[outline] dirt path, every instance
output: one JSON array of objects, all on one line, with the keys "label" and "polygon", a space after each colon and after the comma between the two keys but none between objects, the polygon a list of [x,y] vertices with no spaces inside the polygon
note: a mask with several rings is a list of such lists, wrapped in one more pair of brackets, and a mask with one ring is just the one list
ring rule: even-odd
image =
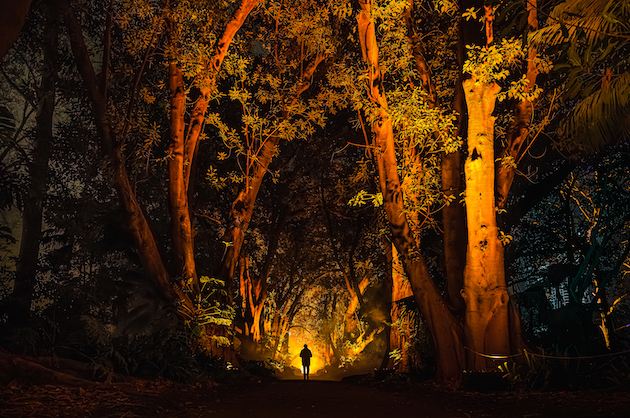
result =
[{"label": "dirt path", "polygon": [[283,381],[272,379],[235,381],[210,387],[163,384],[151,384],[145,387],[101,386],[89,389],[48,385],[0,388],[0,418],[26,417],[49,418],[83,418],[94,417],[103,418],[174,417],[199,418],[268,418],[311,418],[315,417],[330,418],[340,417],[347,418],[403,418],[407,417],[424,418],[458,418],[466,416],[435,401],[428,402],[420,397],[412,398],[358,384],[327,381]]},{"label": "dirt path", "polygon": [[326,381],[301,381],[278,381],[260,385],[245,393],[223,393],[217,399],[215,409],[206,412],[208,417],[234,418],[247,417],[265,418],[292,417],[308,418],[357,417],[365,418],[376,417],[383,418],[392,417],[445,418],[466,417],[462,413],[435,402],[429,402],[425,397],[412,398],[391,392],[386,392],[356,384]]},{"label": "dirt path", "polygon": [[630,388],[565,392],[534,392],[500,391],[476,392],[435,387],[431,382],[358,380],[354,382],[308,381],[283,381],[270,378],[242,377],[235,376],[220,382],[202,382],[194,384],[179,384],[161,380],[142,380],[112,385],[99,384],[86,387],[47,385],[16,385],[0,386],[0,418],[90,418],[137,418],[142,417],[195,418],[382,418],[590,418],[630,417]]}]

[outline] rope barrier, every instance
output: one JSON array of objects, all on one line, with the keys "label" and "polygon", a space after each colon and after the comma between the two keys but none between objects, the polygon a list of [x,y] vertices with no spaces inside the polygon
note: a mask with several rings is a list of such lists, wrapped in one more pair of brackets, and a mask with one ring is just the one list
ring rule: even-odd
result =
[{"label": "rope barrier", "polygon": [[519,357],[524,355],[526,356],[530,355],[536,357],[546,358],[550,359],[571,360],[585,360],[598,358],[609,357],[627,354],[630,354],[630,350],[623,351],[619,352],[588,356],[559,356],[542,354],[531,352],[525,350],[521,353],[510,355],[504,355],[481,353],[474,350],[470,348],[465,346],[464,348],[469,351],[475,354],[485,358],[498,360],[501,359],[505,360],[511,358]]},{"label": "rope barrier", "polygon": [[547,358],[551,359],[572,360],[584,360],[597,358],[610,357],[626,354],[630,354],[630,350],[619,352],[588,356],[558,356],[541,354],[530,352],[523,350],[525,355],[531,355],[537,357]]},{"label": "rope barrier", "polygon": [[487,354],[478,352],[470,348],[465,346],[464,348],[475,354],[485,358],[494,359],[508,359],[514,357],[522,356],[523,354],[522,353],[511,355],[507,355]]}]

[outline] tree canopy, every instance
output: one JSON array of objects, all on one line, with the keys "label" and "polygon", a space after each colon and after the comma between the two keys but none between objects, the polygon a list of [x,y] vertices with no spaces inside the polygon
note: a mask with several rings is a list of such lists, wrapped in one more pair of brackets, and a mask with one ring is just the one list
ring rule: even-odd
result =
[{"label": "tree canopy", "polygon": [[[464,371],[492,371],[530,346],[571,348],[578,355],[627,349],[627,239],[629,98],[628,1],[449,1],[376,0],[240,1],[177,0],[107,1],[40,0],[2,65],[0,127],[2,326],[15,338],[5,344],[13,350],[91,356],[112,370],[152,374],[165,362],[172,377],[193,372],[182,364],[192,357],[199,367],[217,356],[232,363],[247,360],[272,361],[276,369],[292,373],[300,346],[307,342],[315,347],[314,368],[348,374],[380,366],[432,374],[443,380],[460,380]],[[552,331],[574,324],[567,336]],[[571,310],[573,318],[561,319],[560,310]],[[27,328],[36,340],[21,338]]]}]

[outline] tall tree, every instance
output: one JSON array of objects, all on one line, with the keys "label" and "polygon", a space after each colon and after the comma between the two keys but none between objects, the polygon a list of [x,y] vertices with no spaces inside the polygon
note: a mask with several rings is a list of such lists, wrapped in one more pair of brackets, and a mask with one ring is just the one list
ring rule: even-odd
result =
[{"label": "tall tree", "polygon": [[468,229],[467,261],[464,273],[464,286],[462,295],[466,303],[466,343],[470,349],[476,351],[468,354],[468,364],[476,370],[486,370],[485,359],[477,353],[509,353],[508,308],[508,296],[505,284],[505,276],[503,252],[503,244],[499,241],[495,207],[494,190],[494,118],[492,114],[500,87],[496,84],[480,81],[473,78],[464,81],[463,85],[466,96],[469,119],[467,140],[468,154],[465,165],[466,183],[466,206]]},{"label": "tall tree", "polygon": [[[465,164],[468,247],[462,295],[466,303],[465,328],[467,352],[467,366],[475,370],[484,370],[495,363],[482,353],[505,355],[520,347],[519,338],[512,338],[513,333],[520,335],[519,323],[515,320],[511,321],[509,299],[506,286],[503,243],[496,219],[497,214],[495,194],[495,118],[493,114],[500,90],[498,81],[507,77],[509,73],[506,67],[521,62],[523,51],[519,41],[504,39],[494,43],[494,10],[489,6],[484,6],[483,21],[485,25],[486,45],[470,47],[469,58],[464,66],[464,71],[471,75],[462,84],[465,94],[468,112],[468,129],[467,140],[468,154]],[[505,95],[513,96],[521,91],[516,82]]]},{"label": "tall tree", "polygon": [[148,277],[150,277],[167,297],[173,300],[181,300],[190,310],[194,309],[190,300],[180,289],[174,286],[162,258],[152,229],[137,196],[135,189],[131,181],[123,156],[123,141],[119,139],[108,117],[107,106],[104,92],[99,89],[100,84],[97,78],[86,44],[81,26],[68,0],[59,0],[58,4],[64,16],[73,52],[79,72],[82,78],[92,105],[95,120],[105,152],[109,159],[112,172],[112,178],[118,193],[122,206],[127,214],[129,222],[129,227]]},{"label": "tall tree", "polygon": [[[169,206],[171,214],[171,223],[173,246],[178,270],[176,274],[185,281],[192,280],[193,288],[197,291],[199,286],[194,257],[194,239],[189,207],[189,192],[192,169],[209,102],[216,89],[216,79],[231,42],[249,14],[260,0],[244,0],[228,22],[216,45],[215,53],[210,56],[192,56],[193,60],[203,61],[201,65],[189,62],[190,58],[184,51],[183,38],[186,32],[194,28],[182,28],[177,26],[184,24],[192,25],[189,19],[189,5],[174,3],[166,22],[170,38],[169,52],[169,85],[171,94],[169,164]],[[187,94],[182,67],[192,68],[197,70],[187,72],[186,77],[193,79],[198,96],[194,102],[188,127],[186,126]],[[230,278],[234,271],[232,267]]]},{"label": "tall tree", "polygon": [[[443,209],[442,214],[444,233],[444,251],[448,297],[456,312],[461,316],[465,310],[464,301],[461,294],[463,287],[466,257],[467,235],[461,234],[466,228],[466,216],[464,207],[459,196],[464,192],[462,153],[461,148],[444,152],[441,161],[441,176],[442,186],[454,199]],[[466,45],[481,44],[482,36],[476,22],[467,19],[462,16],[462,11],[473,7],[479,7],[480,3],[474,0],[462,0],[459,4],[459,17],[457,22],[458,32],[456,47],[456,55],[458,68],[454,91],[452,106],[456,114],[454,137],[466,137],[468,116],[462,83],[464,79],[463,66],[466,59]]]},{"label": "tall tree", "polygon": [[383,86],[383,77],[379,64],[379,49],[376,34],[373,4],[370,0],[359,1],[360,9],[357,18],[358,31],[364,61],[366,65],[366,79],[369,98],[375,107],[371,126],[380,190],[383,196],[383,205],[391,227],[393,241],[404,260],[405,271],[413,289],[414,296],[429,327],[434,343],[437,348],[437,376],[442,379],[458,379],[464,366],[462,335],[460,325],[445,304],[436,286],[420,253],[419,248],[405,214],[401,184],[397,170],[397,163],[392,122],[387,110],[388,105]]},{"label": "tall tree", "polygon": [[[415,297],[433,337],[438,359],[438,374],[440,378],[457,379],[464,367],[476,370],[486,370],[494,365],[493,360],[486,360],[486,353],[507,355],[513,349],[510,326],[510,313],[505,278],[503,247],[496,221],[495,197],[494,124],[493,113],[500,89],[497,81],[508,76],[507,66],[519,61],[523,57],[520,42],[505,40],[493,45],[493,9],[486,6],[483,18],[487,42],[483,45],[468,45],[469,55],[462,67],[462,90],[466,98],[467,118],[466,136],[468,149],[467,160],[464,168],[466,179],[465,197],[467,217],[468,245],[461,294],[465,303],[465,314],[462,322],[452,315],[426,268],[419,249],[418,232],[413,228],[419,208],[409,197],[415,191],[409,185],[419,184],[423,177],[419,175],[408,183],[399,180],[398,167],[407,167],[404,143],[395,140],[395,132],[422,128],[420,123],[412,123],[413,118],[403,118],[394,107],[388,107],[387,79],[381,68],[388,68],[386,58],[380,63],[378,44],[374,30],[377,17],[384,27],[391,27],[392,23],[387,23],[386,13],[396,16],[397,7],[409,7],[405,2],[391,2],[378,9],[371,1],[360,2],[361,10],[357,18],[363,57],[367,65],[368,94],[372,107],[366,112],[370,121],[376,151],[375,156],[384,209],[388,216],[394,242],[401,255]],[[431,108],[436,105],[430,89],[425,87],[425,106]],[[461,15],[475,18],[482,8],[471,7]],[[431,159],[425,156],[422,160],[423,171],[430,167]],[[427,123],[430,113],[415,115]],[[433,177],[433,172],[427,171],[424,177]],[[514,95],[515,86],[506,94]],[[396,150],[401,150],[399,163]],[[460,30],[459,36],[463,37],[466,31]],[[466,360],[462,359],[466,348]],[[419,54],[414,57],[417,64]],[[442,131],[433,129],[431,133]]]},{"label": "tall tree", "polygon": [[29,186],[23,203],[22,220],[22,231],[20,243],[20,251],[16,267],[14,291],[12,297],[16,305],[9,309],[9,319],[15,323],[27,321],[30,316],[30,312],[37,276],[42,235],[44,205],[48,187],[49,173],[49,162],[52,147],[58,66],[58,58],[59,18],[51,2],[46,1],[43,6],[44,25],[41,42],[43,56],[40,83],[35,95],[37,102],[36,122],[33,146],[27,169],[29,176]]},{"label": "tall tree", "polygon": [[[205,112],[213,87],[212,78],[221,64],[231,41],[249,13],[257,2],[245,0],[232,16],[226,20],[225,28],[218,40],[215,51],[202,64],[204,77],[198,85],[201,97],[196,103],[188,133],[187,142],[184,142],[184,108],[186,104],[183,87],[183,75],[172,55],[169,66],[173,100],[171,112],[171,160],[168,165],[171,181],[169,186],[173,225],[175,254],[178,261],[180,282],[175,284],[163,258],[154,233],[143,207],[139,200],[123,155],[125,142],[132,116],[134,94],[147,61],[146,55],[140,69],[136,74],[136,80],[125,125],[119,133],[109,118],[104,90],[98,89],[102,84],[97,79],[80,25],[74,11],[67,0],[59,0],[59,4],[64,15],[77,65],[92,104],[96,125],[99,131],[104,149],[109,160],[113,183],[117,189],[121,204],[128,216],[128,224],[147,276],[151,278],[166,297],[179,304],[181,316],[190,319],[200,314],[194,300],[198,300],[195,294],[201,287],[194,273],[194,265],[191,259],[193,240],[187,202],[187,195],[191,165]],[[168,15],[173,12],[185,12],[174,8],[168,8],[156,16],[154,32],[160,30],[162,19],[179,15]],[[153,33],[146,51],[151,51],[156,40]],[[193,294],[187,293],[181,285],[191,285]],[[177,29],[170,25],[171,34]],[[169,45],[172,50],[177,45]]]}]

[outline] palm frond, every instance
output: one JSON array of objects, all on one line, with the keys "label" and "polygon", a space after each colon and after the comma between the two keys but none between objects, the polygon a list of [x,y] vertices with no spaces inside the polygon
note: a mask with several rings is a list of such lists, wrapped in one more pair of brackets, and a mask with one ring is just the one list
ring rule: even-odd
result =
[{"label": "palm frond", "polygon": [[609,86],[597,90],[579,102],[570,115],[560,127],[561,135],[576,141],[587,151],[596,151],[606,146],[617,142],[621,140],[630,138],[630,73],[626,72],[613,80]]},{"label": "palm frond", "polygon": [[5,140],[9,140],[13,133],[15,129],[15,120],[12,114],[6,106],[2,105],[0,108],[0,142],[4,142]]},{"label": "palm frond", "polygon": [[12,243],[16,243],[16,240],[11,233],[11,229],[5,226],[0,225],[0,240],[5,240]]},{"label": "palm frond", "polygon": [[547,24],[542,28],[530,35],[530,42],[537,44],[544,44],[550,46],[556,45],[566,42],[576,42],[580,36],[584,36],[585,41],[590,44],[604,40],[611,36],[630,36],[627,23],[630,16],[630,5],[624,5],[628,1],[592,0],[565,1],[555,7],[549,16]]}]

